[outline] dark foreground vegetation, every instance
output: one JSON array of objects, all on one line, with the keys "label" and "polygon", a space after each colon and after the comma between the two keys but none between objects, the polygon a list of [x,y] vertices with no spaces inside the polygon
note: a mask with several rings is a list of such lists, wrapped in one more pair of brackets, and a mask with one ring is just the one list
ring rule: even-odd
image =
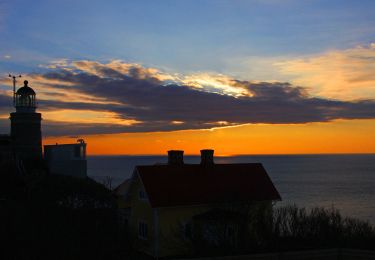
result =
[{"label": "dark foreground vegetation", "polygon": [[0,243],[1,247],[0,254],[0,259],[65,259],[125,259],[133,253],[128,247],[129,243],[126,236],[127,232],[119,220],[115,200],[110,191],[100,184],[88,178],[84,179],[78,179],[66,176],[48,175],[43,174],[36,176],[18,176],[9,174],[0,174]]},{"label": "dark foreground vegetation", "polygon": [[273,252],[293,251],[334,248],[344,248],[370,250],[375,250],[375,229],[370,223],[356,219],[342,217],[339,211],[333,208],[329,209],[316,207],[309,210],[292,205],[281,207],[276,207],[272,210],[272,214],[265,213],[261,208],[242,219],[241,215],[237,215],[234,222],[224,221],[225,217],[209,222],[209,230],[206,229],[204,233],[209,235],[192,236],[190,241],[193,246],[196,255],[205,256],[231,255]]},{"label": "dark foreground vegetation", "polygon": [[[108,189],[90,179],[76,179],[64,176],[41,175],[33,176],[22,176],[0,173],[0,242],[1,246],[0,259],[146,259],[148,258],[132,251],[131,244],[126,227],[117,210],[115,199]],[[246,254],[252,253],[288,251],[322,248],[348,248],[374,250],[375,240],[375,229],[369,223],[354,219],[342,217],[337,210],[318,208],[308,210],[294,206],[274,208],[272,215],[260,208],[249,215],[238,215],[229,223],[222,218],[214,218],[208,238],[192,232],[190,242],[194,249],[194,256]]]}]

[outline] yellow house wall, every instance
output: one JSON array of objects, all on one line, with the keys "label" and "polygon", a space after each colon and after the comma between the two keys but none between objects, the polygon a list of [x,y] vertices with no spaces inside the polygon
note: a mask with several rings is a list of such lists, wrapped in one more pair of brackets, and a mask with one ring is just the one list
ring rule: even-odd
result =
[{"label": "yellow house wall", "polygon": [[[139,191],[144,188],[137,176],[130,188],[129,195],[129,200],[131,207],[131,213],[129,221],[129,230],[131,238],[132,243],[134,248],[149,255],[153,255],[154,251],[154,234],[153,217],[152,213],[153,211],[148,201],[149,200],[141,200],[139,197]],[[142,221],[148,225],[147,239],[139,238],[139,221]]]},{"label": "yellow house wall", "polygon": [[[185,239],[182,227],[183,224],[191,221],[193,216],[204,213],[215,208],[219,208],[228,209],[228,205],[224,204],[219,205],[204,205],[190,206],[172,207],[158,208],[158,231],[159,229],[158,256],[161,257],[168,256],[189,255],[193,253],[190,239]],[[268,201],[266,202],[258,202],[253,204],[250,210],[252,211],[259,207],[265,207],[272,211],[272,203]]]},{"label": "yellow house wall", "polygon": [[184,235],[182,225],[186,223],[191,221],[193,216],[206,212],[212,208],[212,207],[205,205],[201,206],[194,206],[162,208],[158,208],[159,232],[159,256],[161,257],[171,255],[189,255],[192,251],[192,247],[188,239],[184,239]]}]

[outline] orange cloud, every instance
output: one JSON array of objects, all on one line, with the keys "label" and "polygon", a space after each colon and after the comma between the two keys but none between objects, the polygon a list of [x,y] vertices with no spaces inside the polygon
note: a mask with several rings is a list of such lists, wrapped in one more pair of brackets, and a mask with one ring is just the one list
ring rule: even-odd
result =
[{"label": "orange cloud", "polygon": [[155,68],[148,68],[144,67],[139,64],[135,63],[127,63],[120,60],[113,60],[105,64],[99,62],[86,60],[82,60],[80,61],[75,61],[68,64],[64,67],[70,66],[81,71],[102,77],[106,75],[103,71],[107,69],[110,69],[117,72],[121,74],[135,76],[140,79],[154,78],[161,81],[170,80],[175,80],[176,78],[172,75],[162,72]]},{"label": "orange cloud", "polygon": [[186,85],[190,86],[207,91],[208,92],[220,93],[237,97],[244,96],[252,96],[252,93],[247,89],[237,85],[235,79],[229,77],[224,75],[219,74],[201,73],[197,73],[199,74],[187,75],[179,78],[180,82]]},{"label": "orange cloud", "polygon": [[[118,104],[118,102],[108,101],[107,99],[98,97],[94,95],[90,95],[82,93],[73,88],[67,90],[63,88],[59,88],[59,86],[69,87],[73,87],[74,83],[68,81],[49,78],[42,76],[44,75],[33,73],[35,74],[24,74],[21,79],[17,79],[17,88],[22,87],[23,85],[23,78],[29,80],[29,85],[36,91],[38,100],[52,100],[63,102],[75,102],[97,104]],[[0,77],[0,84],[2,84],[9,87],[9,89],[5,91],[6,95],[12,96],[12,81],[5,77]],[[54,64],[52,68],[56,68]]]},{"label": "orange cloud", "polygon": [[130,119],[123,119],[119,118],[117,114],[113,112],[101,111],[82,110],[64,109],[58,109],[60,110],[46,111],[39,111],[43,114],[43,118],[50,121],[71,123],[78,122],[81,124],[115,124],[125,126],[129,126],[141,123],[141,121]]},{"label": "orange cloud", "polygon": [[371,99],[375,98],[375,43],[368,46],[358,46],[352,49],[331,51],[324,54],[289,60],[275,62],[274,65],[278,67],[282,73],[292,76],[294,84],[309,87],[310,94],[325,97],[344,100],[367,99]]}]

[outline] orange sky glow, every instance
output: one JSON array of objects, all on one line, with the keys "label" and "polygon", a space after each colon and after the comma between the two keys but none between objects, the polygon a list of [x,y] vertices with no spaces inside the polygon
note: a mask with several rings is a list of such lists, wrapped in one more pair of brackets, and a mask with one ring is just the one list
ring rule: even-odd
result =
[{"label": "orange sky glow", "polygon": [[[224,128],[218,128],[210,130],[191,130],[167,132],[119,134],[93,135],[83,136],[88,145],[88,155],[118,155],[122,154],[137,155],[146,154],[150,155],[165,154],[167,150],[174,149],[184,150],[186,154],[199,154],[199,150],[203,148],[215,148],[215,155],[222,156],[245,154],[308,154],[331,153],[375,153],[375,120],[337,120],[332,122],[299,124],[253,124]],[[44,140],[44,144],[65,143],[70,143],[76,140],[68,137],[51,137]]]}]

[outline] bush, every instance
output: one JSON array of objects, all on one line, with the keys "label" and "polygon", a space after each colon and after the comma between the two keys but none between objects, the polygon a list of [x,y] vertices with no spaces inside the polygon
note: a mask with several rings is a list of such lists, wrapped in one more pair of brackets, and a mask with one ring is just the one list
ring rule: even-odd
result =
[{"label": "bush", "polygon": [[276,249],[287,250],[291,249],[335,247],[344,247],[368,249],[372,249],[375,242],[375,229],[367,222],[351,218],[343,218],[338,210],[333,207],[329,209],[321,208],[313,208],[309,211],[304,208],[299,208],[295,205],[291,206],[287,206],[275,209],[273,217],[273,231],[274,245]]},{"label": "bush", "polygon": [[[221,215],[214,218],[215,222],[210,219],[206,220],[198,225],[203,232],[195,232],[191,240],[194,250],[197,255],[220,255],[243,254],[261,252],[291,251],[296,250],[327,248],[334,248],[338,247],[347,248],[365,249],[372,250],[375,243],[375,228],[371,226],[368,222],[350,218],[344,218],[337,209],[333,207],[329,209],[318,207],[308,210],[305,208],[298,208],[295,204],[282,207],[274,208],[271,214],[268,207],[252,206],[247,214],[240,214],[240,211],[230,213],[235,214],[236,218],[227,218],[225,214],[221,211]],[[222,236],[224,228],[228,226],[240,232],[232,232],[230,236]],[[208,230],[211,235],[208,240],[205,236]]]},{"label": "bush", "polygon": [[49,175],[44,174],[23,176],[11,174],[1,174],[0,223],[0,242],[2,250],[0,250],[0,259],[93,259],[118,259],[132,253],[128,246],[130,244],[123,224],[119,218],[115,200],[110,191],[100,184],[88,178],[80,179],[67,176]]}]

